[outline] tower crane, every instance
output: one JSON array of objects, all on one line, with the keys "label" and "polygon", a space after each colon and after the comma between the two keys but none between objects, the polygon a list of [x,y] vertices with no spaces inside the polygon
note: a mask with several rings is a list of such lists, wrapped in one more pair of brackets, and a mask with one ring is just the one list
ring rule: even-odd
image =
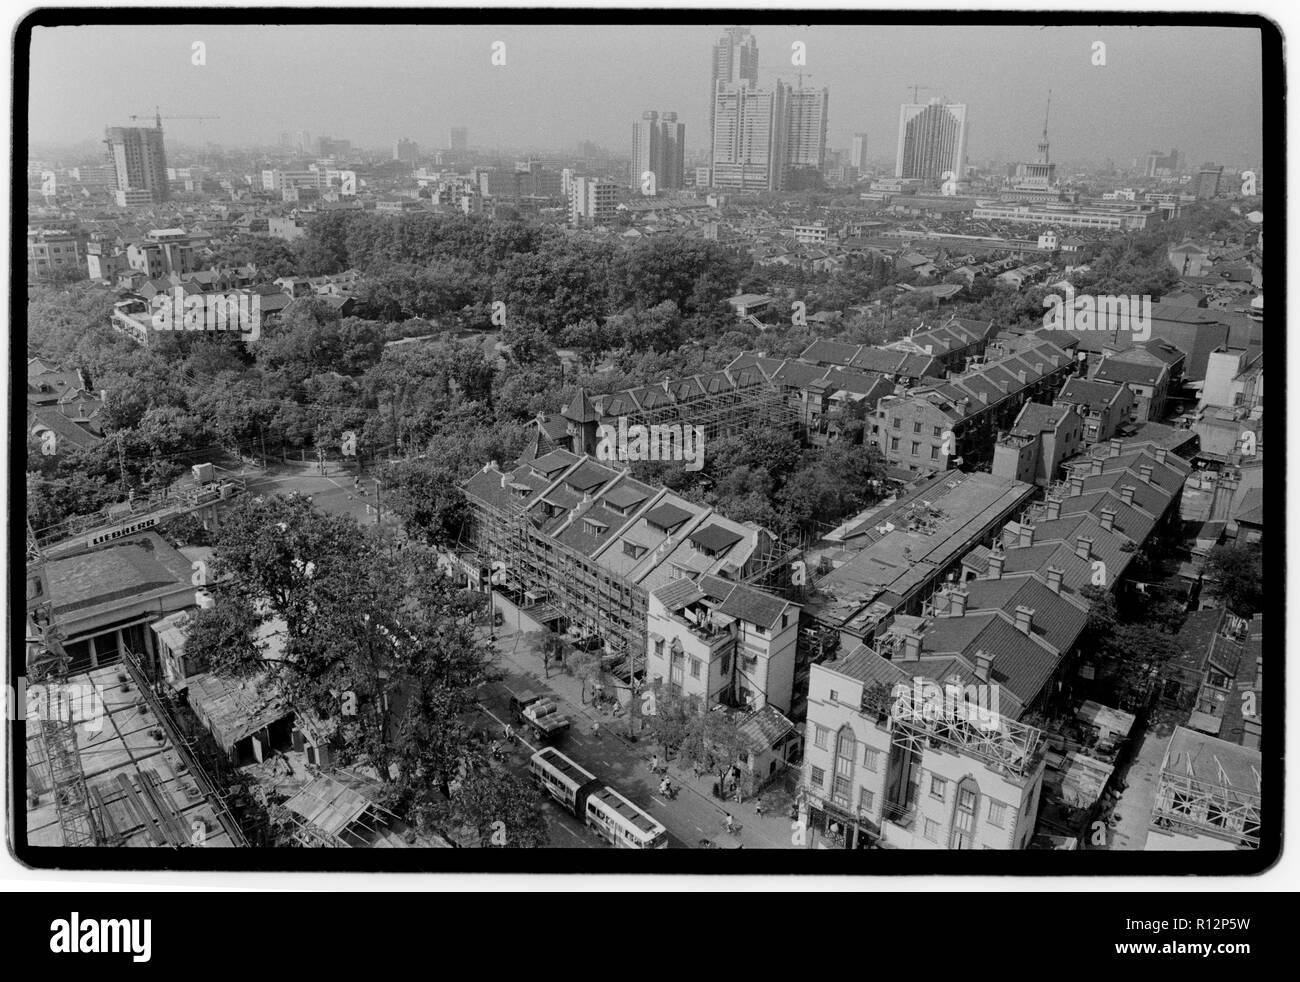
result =
[{"label": "tower crane", "polygon": [[[161,123],[162,119],[176,120],[179,119],[192,119],[200,121],[200,127],[203,119],[220,119],[220,115],[210,114],[181,114],[162,116],[158,107],[155,107],[154,119],[157,128],[161,129]],[[144,119],[148,119],[149,114],[133,114],[128,117],[133,121]]]},{"label": "tower crane", "polygon": [[[775,66],[768,64],[759,64],[758,68],[765,73],[781,75],[790,73],[791,66],[787,65]],[[802,71],[796,71],[795,74],[798,80],[798,86],[801,90],[803,86],[803,79],[806,77],[814,77],[814,73]]]}]

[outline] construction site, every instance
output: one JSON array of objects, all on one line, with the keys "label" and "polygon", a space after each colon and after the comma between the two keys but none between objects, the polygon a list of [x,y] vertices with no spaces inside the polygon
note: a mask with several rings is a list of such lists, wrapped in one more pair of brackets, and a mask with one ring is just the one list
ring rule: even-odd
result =
[{"label": "construction site", "polygon": [[710,508],[631,478],[627,470],[610,467],[587,456],[556,450],[505,471],[490,462],[464,487],[472,518],[458,558],[472,585],[491,588],[495,603],[525,616],[536,627],[545,626],[567,634],[580,648],[604,647],[614,675],[629,683],[643,668],[648,592],[678,577],[708,574],[758,586],[783,574],[798,552],[755,524],[733,522]]}]

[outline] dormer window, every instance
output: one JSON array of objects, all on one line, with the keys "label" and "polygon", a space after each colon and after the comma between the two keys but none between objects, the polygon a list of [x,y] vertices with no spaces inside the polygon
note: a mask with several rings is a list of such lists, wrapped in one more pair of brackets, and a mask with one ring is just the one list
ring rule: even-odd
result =
[{"label": "dormer window", "polygon": [[624,554],[637,560],[647,552],[647,547],[630,542],[625,541],[623,544],[623,550]]}]

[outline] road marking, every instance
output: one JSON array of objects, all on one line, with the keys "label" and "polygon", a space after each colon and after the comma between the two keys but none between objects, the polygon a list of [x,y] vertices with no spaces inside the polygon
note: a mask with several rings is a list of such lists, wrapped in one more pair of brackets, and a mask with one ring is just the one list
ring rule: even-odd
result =
[{"label": "road marking", "polygon": [[664,807],[666,807],[668,803],[655,796],[651,795],[652,800]]}]

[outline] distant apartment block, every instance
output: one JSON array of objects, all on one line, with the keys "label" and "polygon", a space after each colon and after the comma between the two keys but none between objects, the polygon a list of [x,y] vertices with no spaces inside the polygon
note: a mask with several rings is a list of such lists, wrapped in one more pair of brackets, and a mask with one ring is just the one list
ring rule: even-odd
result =
[{"label": "distant apartment block", "polygon": [[39,278],[60,274],[85,273],[86,235],[50,229],[28,230],[27,237],[27,270],[29,277]]},{"label": "distant apartment block", "polygon": [[[676,112],[645,111],[640,120],[633,124],[631,165],[629,186],[642,193],[655,193],[683,188],[685,181],[685,124],[678,122]],[[647,175],[651,176],[647,186]]]},{"label": "distant apartment block", "polygon": [[618,202],[618,185],[613,182],[589,177],[574,177],[569,200],[569,221],[574,224],[589,223],[604,223],[614,220]]},{"label": "distant apartment block", "polygon": [[117,196],[118,204],[123,206],[167,201],[169,197],[168,171],[162,129],[158,127],[111,127],[105,130],[108,159],[113,168],[114,180],[113,189]]}]

